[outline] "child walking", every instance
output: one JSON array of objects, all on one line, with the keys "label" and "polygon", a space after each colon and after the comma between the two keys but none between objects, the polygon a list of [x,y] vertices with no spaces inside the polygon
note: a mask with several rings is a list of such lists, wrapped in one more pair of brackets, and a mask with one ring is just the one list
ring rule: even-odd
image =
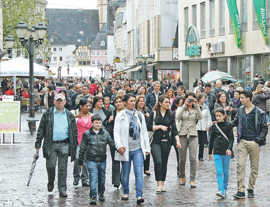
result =
[{"label": "child walking", "polygon": [[98,191],[99,201],[104,202],[105,200],[104,194],[105,190],[105,186],[106,164],[106,154],[107,144],[109,144],[111,148],[115,148],[114,142],[111,138],[109,134],[102,126],[102,120],[99,115],[95,115],[91,117],[93,126],[83,134],[83,138],[80,146],[79,161],[79,166],[83,166],[84,159],[86,154],[87,165],[89,173],[90,187],[90,205],[96,205],[97,201],[97,193]]},{"label": "child walking", "polygon": [[226,193],[228,185],[229,175],[230,160],[231,158],[234,139],[232,126],[231,123],[226,121],[226,113],[223,108],[219,108],[215,110],[215,116],[217,121],[218,122],[211,127],[209,150],[209,159],[213,161],[213,157],[212,152],[214,155],[214,160],[216,171],[217,180],[218,186],[218,192],[216,193],[217,199],[223,199],[226,197]]}]

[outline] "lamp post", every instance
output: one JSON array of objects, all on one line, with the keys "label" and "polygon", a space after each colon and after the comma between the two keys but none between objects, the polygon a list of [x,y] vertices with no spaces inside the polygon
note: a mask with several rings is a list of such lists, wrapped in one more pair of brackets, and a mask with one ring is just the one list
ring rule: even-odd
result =
[{"label": "lamp post", "polygon": [[98,64],[98,67],[101,71],[101,79],[103,79],[104,72],[104,68],[102,64]]},{"label": "lamp post", "polygon": [[2,51],[4,50],[0,49],[0,61],[7,53],[9,56],[9,58],[12,58],[12,49],[14,45],[14,38],[10,35],[9,35],[5,38],[4,42],[5,40],[5,45],[6,51]]},{"label": "lamp post", "polygon": [[21,21],[15,28],[16,29],[17,37],[18,37],[21,44],[27,51],[29,55],[29,75],[30,95],[30,106],[29,110],[30,112],[29,117],[31,118],[35,117],[33,97],[33,90],[34,70],[33,63],[34,53],[34,49],[42,44],[46,35],[47,31],[47,27],[41,23],[31,28],[28,28],[28,25],[27,25]]},{"label": "lamp post", "polygon": [[155,55],[145,56],[141,56],[143,55],[136,57],[137,63],[141,65],[142,67],[141,72],[142,70],[143,75],[141,75],[140,79],[143,80],[147,80],[147,64],[150,62],[154,62],[155,60]]}]

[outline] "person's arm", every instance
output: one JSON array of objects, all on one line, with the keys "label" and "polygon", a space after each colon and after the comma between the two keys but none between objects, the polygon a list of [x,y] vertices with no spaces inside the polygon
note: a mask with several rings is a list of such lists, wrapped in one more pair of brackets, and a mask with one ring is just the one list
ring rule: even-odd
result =
[{"label": "person's arm", "polygon": [[209,137],[210,135],[209,148],[209,155],[212,155],[213,151],[214,137],[215,136],[214,133],[214,126],[212,126],[210,132]]},{"label": "person's arm", "polygon": [[44,136],[45,136],[46,126],[48,124],[46,120],[46,118],[47,112],[43,114],[38,128],[37,135],[36,139],[35,146],[36,149],[40,149]]},{"label": "person's arm", "polygon": [[[261,125],[259,126],[260,128],[260,132],[259,137],[257,137],[255,141],[256,141],[256,144],[257,142],[260,146],[265,144],[267,133],[268,135],[268,127],[266,119],[266,115],[267,114],[263,113],[260,115],[261,117],[260,116],[261,120]],[[256,110],[258,110],[257,108]]]},{"label": "person's arm", "polygon": [[175,117],[178,122],[182,120],[183,120],[183,114],[186,109],[187,111],[187,107],[185,105],[181,107],[179,107],[177,108],[176,115]]},{"label": "person's arm", "polygon": [[123,143],[121,143],[121,138],[120,136],[121,132],[121,128],[124,126],[121,126],[121,122],[119,112],[116,116],[115,120],[114,129],[114,139],[115,145],[117,150],[123,147],[124,147]]},{"label": "person's arm", "polygon": [[80,146],[79,156],[78,163],[79,161],[79,166],[82,166],[84,162],[85,158],[84,160],[85,156],[84,157],[85,153],[86,149],[87,151],[88,141],[87,132],[85,132],[84,134],[83,132],[82,140]]},{"label": "person's arm", "polygon": [[234,140],[233,128],[230,122],[229,124],[229,137],[228,135],[229,143],[229,147],[228,147],[232,152]]},{"label": "person's arm", "polygon": [[232,128],[233,127],[237,127],[238,126],[239,118],[239,114],[241,109],[239,109],[233,121],[231,121]]},{"label": "person's arm", "polygon": [[141,113],[142,119],[142,129],[141,129],[143,133],[144,142],[146,153],[150,154],[150,148],[149,135],[148,135],[146,123],[144,115],[140,112],[138,113]]},{"label": "person's arm", "polygon": [[197,104],[195,105],[195,109],[197,112],[197,120],[201,120],[202,118],[202,114],[199,104]]}]

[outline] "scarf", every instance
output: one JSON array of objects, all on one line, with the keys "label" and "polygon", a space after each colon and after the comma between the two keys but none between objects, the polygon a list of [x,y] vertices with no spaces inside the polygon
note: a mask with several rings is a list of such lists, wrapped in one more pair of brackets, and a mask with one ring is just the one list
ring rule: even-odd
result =
[{"label": "scarf", "polygon": [[134,137],[132,138],[136,139],[140,137],[140,127],[136,117],[135,114],[136,113],[134,109],[133,111],[127,109],[126,112],[129,118],[130,122],[130,123],[129,127],[132,128],[133,128],[134,132]]}]

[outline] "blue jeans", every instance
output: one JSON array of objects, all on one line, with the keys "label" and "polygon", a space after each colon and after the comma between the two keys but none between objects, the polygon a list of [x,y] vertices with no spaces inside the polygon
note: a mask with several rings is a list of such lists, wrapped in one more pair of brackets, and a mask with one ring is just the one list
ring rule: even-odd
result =
[{"label": "blue jeans", "polygon": [[133,161],[133,165],[135,177],[136,187],[136,197],[142,197],[143,195],[143,186],[144,180],[143,176],[144,162],[144,157],[141,149],[133,151],[131,151],[129,153],[129,161],[122,161],[122,168],[121,181],[123,188],[123,193],[125,194],[129,194],[129,178],[131,166],[131,162]]},{"label": "blue jeans", "polygon": [[105,191],[105,185],[106,167],[106,160],[102,162],[90,161],[87,162],[88,172],[89,170],[90,190],[90,197],[97,197],[97,186],[98,188],[98,192],[99,194],[103,194]]},{"label": "blue jeans", "polygon": [[214,154],[214,160],[216,169],[216,173],[218,186],[218,190],[222,193],[224,194],[227,189],[229,177],[229,172],[230,162],[231,156],[222,155]]}]

